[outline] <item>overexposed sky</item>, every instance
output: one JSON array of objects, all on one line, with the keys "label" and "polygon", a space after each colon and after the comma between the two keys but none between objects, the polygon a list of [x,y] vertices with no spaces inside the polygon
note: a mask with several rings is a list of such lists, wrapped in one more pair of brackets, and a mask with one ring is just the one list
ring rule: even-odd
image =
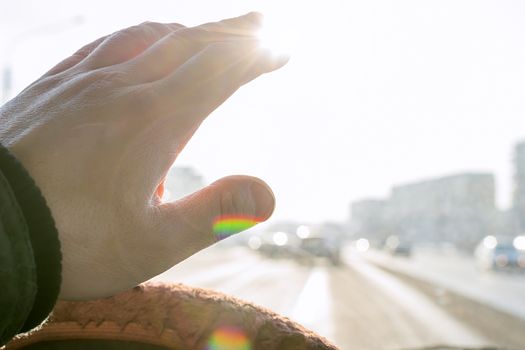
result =
[{"label": "overexposed sky", "polygon": [[[347,219],[349,201],[370,196],[387,196],[391,185],[462,171],[493,171],[496,175],[499,205],[507,206],[510,200],[512,145],[525,135],[525,1],[442,0],[374,1],[325,0],[321,1],[241,0],[58,1],[4,0],[0,10],[0,65],[9,60],[14,72],[14,90],[19,91],[58,61],[89,41],[120,28],[145,21],[173,21],[189,25],[241,14],[253,10],[262,10],[274,26],[290,36],[292,59],[286,67],[245,87],[210,116],[181,155],[179,163],[194,166],[209,182],[229,174],[248,174],[261,177],[272,186],[278,201],[274,219],[292,219],[308,221]],[[79,14],[84,15],[84,24],[73,26],[67,24],[67,19]]]}]

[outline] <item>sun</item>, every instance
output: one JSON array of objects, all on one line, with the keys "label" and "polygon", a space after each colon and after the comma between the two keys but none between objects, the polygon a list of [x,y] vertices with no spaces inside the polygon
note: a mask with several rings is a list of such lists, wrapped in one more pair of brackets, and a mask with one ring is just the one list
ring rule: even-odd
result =
[{"label": "sun", "polygon": [[257,35],[259,39],[261,47],[269,50],[276,55],[281,56],[291,56],[293,50],[294,38],[294,26],[288,21],[284,20],[284,19],[274,15],[265,15],[262,26]]}]

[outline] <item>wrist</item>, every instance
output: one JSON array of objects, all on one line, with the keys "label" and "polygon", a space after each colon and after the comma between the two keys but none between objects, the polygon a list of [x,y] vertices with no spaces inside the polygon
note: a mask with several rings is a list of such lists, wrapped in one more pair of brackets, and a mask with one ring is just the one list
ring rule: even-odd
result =
[{"label": "wrist", "polygon": [[35,264],[36,274],[37,290],[33,306],[27,317],[22,331],[26,331],[35,327],[43,321],[51,311],[58,297],[61,283],[61,260],[60,243],[54,221],[45,200],[35,182],[17,159],[5,148],[0,145],[0,169],[8,182],[22,212],[28,232]]}]

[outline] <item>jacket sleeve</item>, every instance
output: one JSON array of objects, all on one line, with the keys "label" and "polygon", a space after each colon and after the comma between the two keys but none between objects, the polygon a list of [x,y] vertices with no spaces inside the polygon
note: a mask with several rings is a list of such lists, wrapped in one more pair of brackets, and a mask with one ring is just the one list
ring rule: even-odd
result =
[{"label": "jacket sleeve", "polygon": [[61,281],[61,258],[59,238],[51,213],[40,191],[25,169],[6,148],[0,146],[0,347],[18,333],[27,331],[35,327],[45,320],[55,304],[59,293]]}]

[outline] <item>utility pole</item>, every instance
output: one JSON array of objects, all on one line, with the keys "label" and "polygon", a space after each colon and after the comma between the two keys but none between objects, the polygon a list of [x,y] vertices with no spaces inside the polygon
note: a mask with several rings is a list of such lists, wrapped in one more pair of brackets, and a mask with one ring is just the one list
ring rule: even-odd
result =
[{"label": "utility pole", "polygon": [[7,64],[3,67],[2,74],[2,84],[1,82],[2,89],[2,93],[0,103],[3,103],[2,104],[8,100],[11,89],[12,80],[12,76],[11,67]]}]

